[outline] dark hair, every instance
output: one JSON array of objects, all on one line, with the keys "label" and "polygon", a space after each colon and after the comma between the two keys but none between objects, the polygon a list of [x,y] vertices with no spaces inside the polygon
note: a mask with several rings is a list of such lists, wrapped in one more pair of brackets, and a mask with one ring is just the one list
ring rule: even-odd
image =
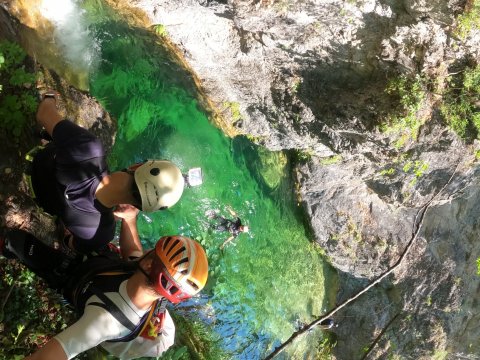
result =
[{"label": "dark hair", "polygon": [[142,201],[140,193],[137,185],[135,179],[134,175],[135,171],[130,170],[127,168],[125,168],[120,171],[127,173],[133,177],[133,180],[131,188],[131,193],[134,199],[135,203],[136,204],[132,204],[140,210],[142,210]]},{"label": "dark hair", "polygon": [[148,258],[152,256],[153,252],[150,252],[146,254],[140,259],[139,260],[137,264],[137,270],[141,272],[145,277],[146,278],[145,282],[147,286],[148,290],[155,294],[159,295],[157,291],[156,291],[154,287],[154,283],[150,277],[150,276],[146,271],[140,264],[142,260]]}]

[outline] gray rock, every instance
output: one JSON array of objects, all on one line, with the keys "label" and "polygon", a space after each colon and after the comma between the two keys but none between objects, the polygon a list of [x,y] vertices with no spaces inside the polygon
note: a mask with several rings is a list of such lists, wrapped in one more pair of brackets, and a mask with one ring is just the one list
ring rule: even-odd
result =
[{"label": "gray rock", "polygon": [[[479,281],[475,274],[479,248],[475,242],[478,212],[478,167],[471,148],[445,127],[436,107],[433,94],[416,116],[424,120],[417,138],[397,148],[391,135],[377,131],[378,124],[393,111],[395,104],[385,91],[389,79],[396,74],[425,75],[443,82],[449,73],[467,59],[479,59],[480,33],[474,32],[463,42],[453,34],[455,16],[463,11],[465,3],[461,1],[374,1],[248,1],[234,0],[226,2],[205,1],[135,0],[130,3],[145,10],[153,23],[165,25],[170,38],[183,52],[188,63],[199,77],[206,93],[240,133],[246,133],[271,150],[294,149],[312,158],[296,168],[299,191],[315,237],[340,275],[338,302],[345,300],[397,262],[412,235],[414,219],[419,209],[456,173],[451,183],[427,213],[418,239],[399,269],[385,281],[339,313],[335,353],[338,359],[360,359],[368,348],[370,358],[464,358],[479,353],[477,321],[478,305],[475,300]],[[238,103],[241,117],[236,119],[224,103]],[[336,153],[342,156],[324,161]]]},{"label": "gray rock", "polygon": [[[370,358],[408,358],[415,359],[476,358],[479,353],[478,305],[479,279],[476,273],[476,259],[480,257],[477,236],[478,228],[479,168],[472,150],[478,149],[478,143],[466,145],[444,125],[437,108],[435,91],[430,91],[424,106],[416,115],[423,121],[416,139],[411,139],[399,149],[393,136],[379,131],[378,126],[398,104],[385,91],[389,79],[398,74],[424,75],[443,83],[450,72],[461,71],[466,62],[478,62],[480,55],[480,32],[475,31],[463,41],[453,33],[455,16],[464,10],[465,1],[338,0],[268,1],[125,0],[130,5],[144,9],[153,24],[163,24],[171,41],[177,45],[202,83],[203,90],[238,133],[248,134],[270,150],[294,149],[312,159],[296,165],[299,192],[316,240],[340,275],[339,303],[350,297],[398,261],[412,235],[414,219],[419,209],[431,199],[455,173],[451,183],[432,204],[425,217],[419,236],[408,255],[393,275],[336,315],[340,326],[334,329],[338,344],[334,350],[338,359],[360,359],[368,348]],[[240,115],[234,113],[232,103],[239,109]]]}]

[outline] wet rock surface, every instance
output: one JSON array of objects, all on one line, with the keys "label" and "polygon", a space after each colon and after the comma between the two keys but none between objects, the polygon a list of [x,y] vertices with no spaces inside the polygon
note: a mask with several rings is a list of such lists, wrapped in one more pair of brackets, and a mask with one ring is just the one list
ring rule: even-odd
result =
[{"label": "wet rock surface", "polygon": [[[480,56],[478,32],[461,41],[455,34],[455,19],[471,1],[330,0],[326,1],[261,1],[128,0],[130,5],[144,10],[153,24],[164,25],[169,39],[179,47],[188,63],[202,82],[203,90],[235,128],[271,150],[293,149],[301,155],[296,167],[299,194],[309,219],[314,236],[341,277],[337,303],[343,302],[397,262],[412,236],[414,220],[419,210],[450,180],[449,185],[433,200],[425,216],[418,238],[404,260],[390,277],[335,315],[339,326],[333,329],[337,340],[335,355],[338,359],[384,358],[435,359],[477,358],[480,354],[478,319],[480,282],[475,261],[480,255],[478,218],[480,190],[478,176],[480,169],[475,154],[477,142],[466,144],[447,128],[440,115],[434,90],[419,115],[424,119],[417,136],[399,147],[392,136],[377,129],[399,104],[385,91],[391,78],[400,74],[427,76],[437,81],[440,88],[450,74],[462,70],[465,63],[478,63]],[[84,115],[101,131],[114,131],[109,122],[105,122],[100,111]],[[80,110],[72,112],[80,114],[92,101],[79,93]],[[2,182],[13,173],[2,172]],[[10,162],[0,169],[13,168]],[[15,29],[10,24],[0,29]]]}]

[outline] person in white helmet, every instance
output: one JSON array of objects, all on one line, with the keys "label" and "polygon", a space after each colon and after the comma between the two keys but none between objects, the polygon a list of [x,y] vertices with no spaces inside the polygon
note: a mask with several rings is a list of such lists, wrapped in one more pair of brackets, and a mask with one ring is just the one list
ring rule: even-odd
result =
[{"label": "person in white helmet", "polygon": [[56,93],[47,93],[39,105],[36,116],[38,122],[48,134],[51,141],[34,155],[30,172],[32,189],[37,202],[45,211],[58,217],[65,229],[65,240],[58,245],[66,252],[70,252],[74,256],[79,253],[90,253],[105,247],[115,236],[115,216],[122,221],[120,236],[136,236],[136,217],[126,216],[125,213],[131,213],[132,206],[144,211],[149,212],[168,208],[174,205],[181,197],[185,183],[184,178],[179,168],[168,160],[149,160],[133,166],[126,170],[110,173],[106,163],[106,155],[103,145],[93,134],[70,121],[61,117],[56,107]]}]

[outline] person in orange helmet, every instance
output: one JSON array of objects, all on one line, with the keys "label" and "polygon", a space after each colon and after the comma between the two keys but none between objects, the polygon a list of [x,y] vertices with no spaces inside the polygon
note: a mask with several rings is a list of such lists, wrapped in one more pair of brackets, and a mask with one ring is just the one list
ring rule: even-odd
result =
[{"label": "person in orange helmet", "polygon": [[[60,291],[78,313],[79,319],[47,342],[44,346],[26,358],[32,360],[63,360],[70,359],[91,348],[100,345],[110,353],[122,359],[133,359],[146,356],[158,357],[174,343],[175,326],[165,306],[167,302],[176,303],[186,300],[201,291],[206,283],[208,275],[208,263],[205,251],[199,243],[187,237],[175,235],[160,237],[154,248],[144,253],[139,239],[135,236],[120,245],[122,260],[117,255],[107,254],[92,257],[81,263],[72,264],[62,271],[59,267],[65,265],[63,260],[72,260],[58,250],[49,247],[31,235],[21,230],[7,232],[2,255],[12,258],[17,258],[39,275],[45,275],[46,282]],[[48,256],[51,260],[49,264],[57,267],[48,271],[48,263],[36,260],[41,256]]]}]

